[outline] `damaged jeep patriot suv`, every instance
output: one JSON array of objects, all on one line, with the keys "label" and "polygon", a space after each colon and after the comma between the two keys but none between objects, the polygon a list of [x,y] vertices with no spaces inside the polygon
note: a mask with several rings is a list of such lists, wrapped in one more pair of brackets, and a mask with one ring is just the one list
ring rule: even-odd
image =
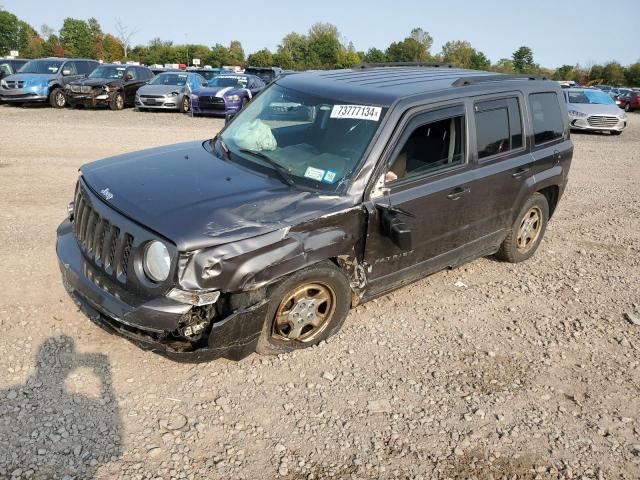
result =
[{"label": "damaged jeep patriot suv", "polygon": [[338,331],[350,308],[439,270],[493,254],[512,263],[530,258],[538,247],[566,185],[573,152],[565,104],[559,85],[538,76],[511,76],[449,68],[385,64],[345,70],[302,73],[279,78],[236,115],[215,138],[123,155],[83,165],[68,215],[57,231],[57,252],[65,286],[90,318],[105,328],[167,355],[204,359],[220,357],[239,359],[254,351],[272,354],[314,345]]}]

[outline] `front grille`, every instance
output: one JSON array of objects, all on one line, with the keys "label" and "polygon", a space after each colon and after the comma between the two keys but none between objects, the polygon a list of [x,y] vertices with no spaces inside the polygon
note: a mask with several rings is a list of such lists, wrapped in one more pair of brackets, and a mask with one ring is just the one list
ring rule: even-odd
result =
[{"label": "front grille", "polygon": [[610,116],[589,116],[588,121],[589,125],[595,127],[613,127],[617,125],[619,121],[618,117]]},{"label": "front grille", "polygon": [[10,81],[6,81],[7,87],[10,89],[23,88],[25,84],[25,81],[19,80],[8,80]]},{"label": "front grille", "polygon": [[126,283],[127,275],[130,266],[132,245],[135,238],[129,233],[123,231],[109,220],[101,217],[92,207],[81,188],[79,188],[75,199],[74,224],[74,233],[79,245],[87,257],[108,274],[122,283]]},{"label": "front grille", "polygon": [[160,98],[164,98],[164,96],[162,95],[143,95],[145,94],[139,96],[142,98],[153,98],[157,99]]},{"label": "front grille", "polygon": [[74,93],[91,93],[92,89],[92,87],[91,86],[79,85],[71,85],[70,90]]},{"label": "front grille", "polygon": [[225,103],[223,98],[212,96],[204,96],[199,98],[198,103],[200,107],[211,109],[221,110],[225,110]]}]

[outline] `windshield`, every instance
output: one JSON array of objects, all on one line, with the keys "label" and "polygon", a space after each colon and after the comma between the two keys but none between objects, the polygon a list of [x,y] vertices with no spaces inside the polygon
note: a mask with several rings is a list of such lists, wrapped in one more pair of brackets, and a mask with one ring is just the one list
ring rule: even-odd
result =
[{"label": "windshield", "polygon": [[183,86],[186,84],[188,76],[187,74],[175,73],[162,73],[155,77],[150,83],[150,85],[160,85],[179,86]]},{"label": "windshield", "polygon": [[200,74],[202,76],[207,80],[212,80],[219,72],[219,70],[210,69],[207,69],[203,70],[198,70],[196,73]]},{"label": "windshield", "polygon": [[235,76],[223,75],[214,78],[208,82],[208,87],[225,87],[242,88],[246,88],[247,82],[247,78],[242,76]]},{"label": "windshield", "polygon": [[589,90],[579,91],[569,91],[568,94],[569,103],[576,104],[601,104],[606,105],[611,104],[615,104],[615,101],[607,94],[601,91],[597,90]]},{"label": "windshield", "polygon": [[[379,125],[387,109],[372,105],[354,105],[293,90],[275,84],[253,100],[223,132],[221,138],[232,157],[239,158],[268,168],[269,163],[276,163],[283,167],[295,184],[321,190],[335,191],[350,179]],[[271,162],[266,161],[259,156],[268,156]]]},{"label": "windshield", "polygon": [[88,77],[92,78],[120,79],[123,78],[126,67],[106,66],[100,66],[93,71]]},{"label": "windshield", "polygon": [[56,74],[64,62],[59,60],[32,60],[23,65],[19,70],[18,73],[45,74]]},{"label": "windshield", "polygon": [[258,77],[262,80],[267,84],[268,84],[275,79],[276,75],[272,70],[259,70],[247,69],[244,73],[249,73]]}]

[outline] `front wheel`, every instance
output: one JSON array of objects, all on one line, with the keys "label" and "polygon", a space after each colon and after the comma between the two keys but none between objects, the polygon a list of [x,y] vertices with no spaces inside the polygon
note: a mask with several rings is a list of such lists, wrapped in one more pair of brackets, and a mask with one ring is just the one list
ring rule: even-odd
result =
[{"label": "front wheel", "polygon": [[631,110],[630,104],[628,102],[626,105],[625,103],[624,110],[626,112],[630,112]]},{"label": "front wheel", "polygon": [[49,102],[52,107],[57,108],[64,108],[67,103],[66,98],[62,89],[60,88],[54,88],[51,92],[49,96]]},{"label": "front wheel", "polygon": [[539,193],[535,193],[527,201],[511,227],[496,256],[501,259],[508,262],[515,263],[521,262],[531,257],[537,249],[545,233],[547,224],[549,217],[549,207],[548,202],[545,196]]},{"label": "front wheel", "polygon": [[256,349],[257,353],[273,355],[313,346],[326,339],[338,331],[346,319],[351,303],[351,292],[348,280],[342,271],[332,263],[327,261],[301,270],[292,274],[268,290],[270,302],[263,328]]},{"label": "front wheel", "polygon": [[122,93],[120,92],[116,92],[109,103],[109,106],[111,110],[122,110],[124,107],[124,97]]},{"label": "front wheel", "polygon": [[180,101],[180,105],[179,109],[180,113],[185,113],[189,112],[190,108],[190,100],[188,96],[184,95],[181,102]]}]

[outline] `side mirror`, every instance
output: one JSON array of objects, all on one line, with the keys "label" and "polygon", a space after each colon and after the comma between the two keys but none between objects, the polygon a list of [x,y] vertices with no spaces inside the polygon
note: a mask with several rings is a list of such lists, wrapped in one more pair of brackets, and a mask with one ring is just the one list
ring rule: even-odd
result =
[{"label": "side mirror", "polygon": [[229,123],[235,116],[237,113],[237,111],[227,111],[225,115],[225,125]]},{"label": "side mirror", "polygon": [[381,224],[384,232],[392,241],[397,246],[404,251],[408,251],[412,250],[412,232],[409,225],[398,217],[399,212],[394,209],[390,209],[384,208],[381,215]]},{"label": "side mirror", "polygon": [[68,76],[71,75],[71,70],[69,69],[63,69],[62,71],[62,75],[64,76]]},{"label": "side mirror", "polygon": [[131,74],[127,74],[124,76],[124,80],[127,81],[129,81],[133,79],[132,75]]}]

